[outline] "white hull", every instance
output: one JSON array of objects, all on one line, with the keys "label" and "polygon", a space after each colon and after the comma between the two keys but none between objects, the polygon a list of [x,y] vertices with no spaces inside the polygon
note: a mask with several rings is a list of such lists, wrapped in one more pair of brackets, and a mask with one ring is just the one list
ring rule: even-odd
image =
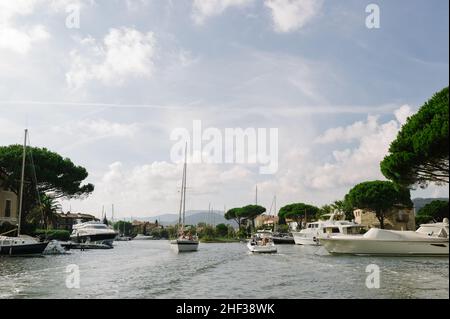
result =
[{"label": "white hull", "polygon": [[250,241],[247,245],[248,249],[253,253],[276,253],[277,251],[277,247],[272,243],[273,244],[261,245],[252,245]]},{"label": "white hull", "polygon": [[331,238],[328,239],[324,238],[319,240],[329,253],[334,254],[370,255],[384,255],[407,256],[449,256],[449,240],[442,240],[432,239],[428,241],[399,241],[377,240],[363,239],[362,237],[357,239]]},{"label": "white hull", "polygon": [[301,233],[297,232],[299,233],[293,233],[294,240],[295,244],[300,245],[312,245],[316,246],[320,245],[320,243],[317,239],[317,237],[312,234],[307,234]]},{"label": "white hull", "polygon": [[179,240],[175,240],[171,241],[171,247],[177,251],[180,252],[185,252],[196,251],[198,250],[199,242],[195,240],[183,240],[177,239]]}]

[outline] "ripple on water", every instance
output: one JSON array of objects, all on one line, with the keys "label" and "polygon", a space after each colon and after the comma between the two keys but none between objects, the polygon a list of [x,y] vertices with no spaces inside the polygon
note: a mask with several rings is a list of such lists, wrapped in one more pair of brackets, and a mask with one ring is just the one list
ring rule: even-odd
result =
[{"label": "ripple on water", "polygon": [[[198,252],[178,254],[171,250],[167,241],[132,241],[128,242],[118,242],[113,250],[85,251],[74,251],[68,255],[37,258],[0,258],[0,298],[223,298],[444,298],[449,298],[449,267],[448,258],[393,258],[381,257],[331,256],[323,252],[323,248],[291,245],[280,245],[278,254],[260,255],[249,254],[245,244],[240,243],[224,244],[200,244]],[[377,264],[381,271],[381,289],[366,289],[366,267],[370,264]],[[80,289],[67,289],[65,282],[67,276],[66,267],[73,264],[78,265],[81,273]]]}]

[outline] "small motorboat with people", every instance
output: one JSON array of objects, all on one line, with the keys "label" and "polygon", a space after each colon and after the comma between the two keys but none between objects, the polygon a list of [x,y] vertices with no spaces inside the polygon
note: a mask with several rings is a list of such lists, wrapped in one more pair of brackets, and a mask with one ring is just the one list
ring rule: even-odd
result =
[{"label": "small motorboat with people", "polygon": [[81,223],[73,225],[73,229],[72,233],[70,237],[73,242],[78,243],[87,243],[91,244],[95,243],[100,244],[112,246],[115,238],[119,234],[107,225],[101,222],[95,221],[89,221],[87,222]]},{"label": "small motorboat with people", "polygon": [[255,234],[254,234],[247,244],[248,249],[253,253],[276,253],[277,251],[277,247],[274,242],[272,238],[272,232],[268,231],[259,231]]},{"label": "small motorboat with people", "polygon": [[422,224],[416,231],[401,231],[372,228],[363,235],[348,235],[323,237],[319,240],[326,250],[331,254],[371,255],[402,256],[449,256],[449,221],[446,217],[441,223]]},{"label": "small motorboat with people", "polygon": [[348,235],[360,234],[363,229],[363,226],[352,221],[342,220],[346,216],[342,213],[338,212],[333,213],[324,215],[329,217],[328,220],[321,220],[314,222],[307,223],[305,228],[298,232],[292,232],[295,244],[300,245],[312,245],[319,246],[320,244],[319,238],[325,235],[331,236]]}]

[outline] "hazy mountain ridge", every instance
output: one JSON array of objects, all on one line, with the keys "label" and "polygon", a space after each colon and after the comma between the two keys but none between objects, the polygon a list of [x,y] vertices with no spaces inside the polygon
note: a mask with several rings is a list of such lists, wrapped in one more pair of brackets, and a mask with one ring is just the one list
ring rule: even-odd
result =
[{"label": "hazy mountain ridge", "polygon": [[[216,211],[212,212],[204,211],[186,211],[186,224],[196,225],[199,223],[204,223],[217,225],[222,223],[232,225],[233,227],[237,227],[237,223],[232,220],[226,220],[223,215],[224,215],[224,211]],[[161,225],[175,225],[178,221],[178,214],[172,213],[149,217],[137,217],[132,219],[134,220],[154,222],[157,220]]]},{"label": "hazy mountain ridge", "polygon": [[449,198],[445,198],[441,197],[442,198],[415,198],[412,200],[414,205],[415,211],[417,213],[419,212],[421,208],[430,203],[433,201],[438,200],[445,201],[449,201]]}]

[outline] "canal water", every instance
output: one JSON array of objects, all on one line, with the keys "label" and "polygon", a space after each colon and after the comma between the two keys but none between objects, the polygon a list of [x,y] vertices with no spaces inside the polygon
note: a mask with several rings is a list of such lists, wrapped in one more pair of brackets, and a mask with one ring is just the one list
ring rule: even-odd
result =
[{"label": "canal water", "polygon": [[[449,258],[437,258],[330,256],[320,247],[310,247],[293,245],[279,246],[279,253],[271,255],[251,255],[244,243],[212,244],[200,244],[198,252],[178,254],[170,249],[169,241],[132,241],[115,243],[115,248],[111,250],[72,251],[69,255],[36,257],[0,257],[0,298],[251,298],[427,298],[449,298]],[[367,288],[366,281],[373,287],[377,282],[366,278],[378,267],[380,271],[379,288]],[[79,288],[76,287],[76,273],[79,269]]]}]

